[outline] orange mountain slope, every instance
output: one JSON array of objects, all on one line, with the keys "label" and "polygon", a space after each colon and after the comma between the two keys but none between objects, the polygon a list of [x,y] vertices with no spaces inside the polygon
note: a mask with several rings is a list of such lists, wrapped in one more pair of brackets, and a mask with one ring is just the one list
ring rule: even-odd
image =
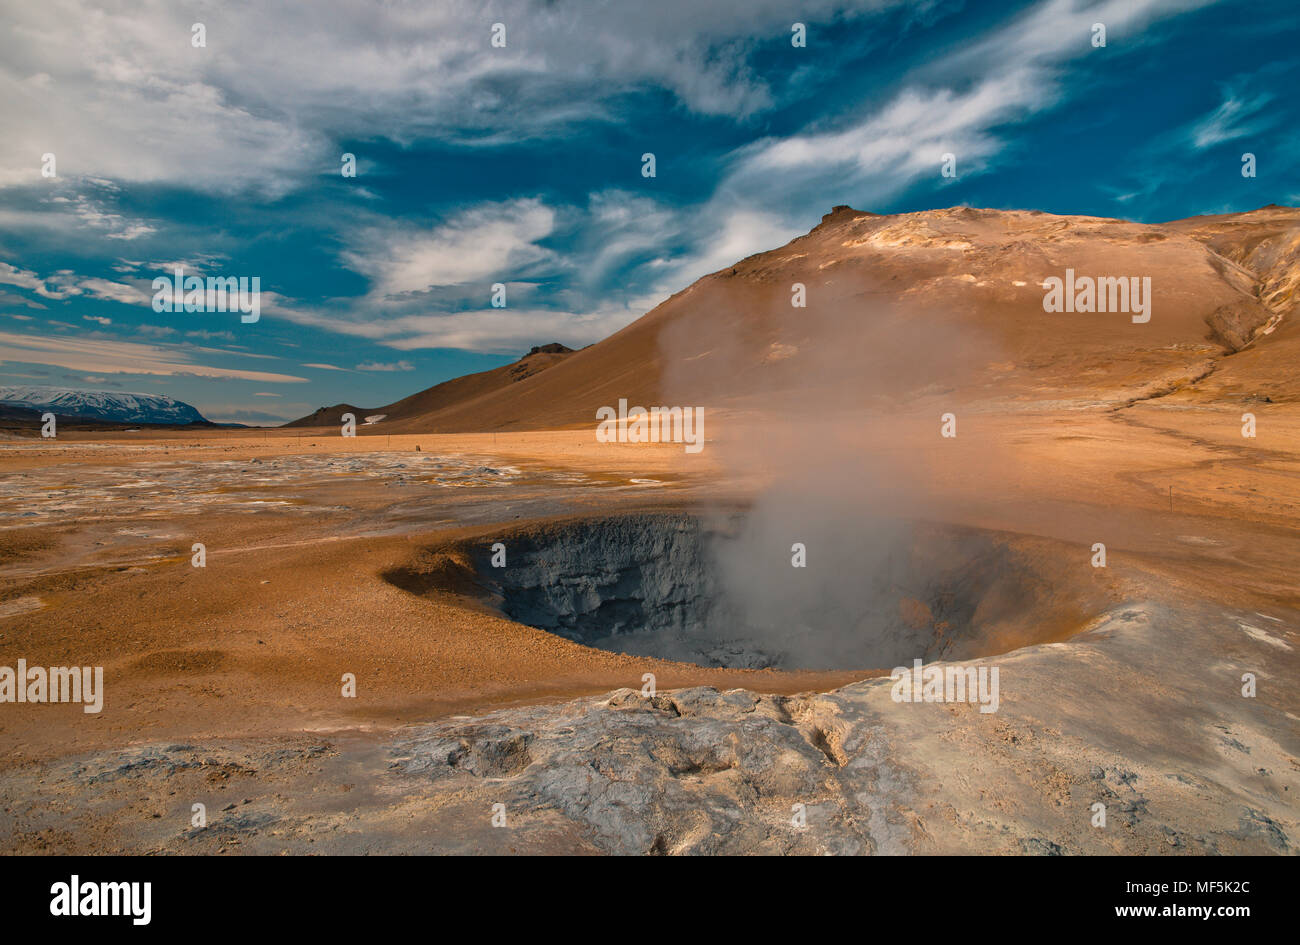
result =
[{"label": "orange mountain slope", "polygon": [[[1300,392],[1300,331],[1292,322],[1300,279],[1300,209],[1272,206],[1251,212],[1152,224],[1083,216],[960,208],[881,216],[838,206],[805,236],[704,277],[612,336],[579,352],[533,353],[513,365],[449,381],[376,411],[390,417],[363,432],[460,432],[594,425],[596,410],[625,398],[635,406],[796,407],[810,396],[835,396],[843,406],[868,408],[937,397],[947,402],[1119,404],[1156,396],[1294,399]],[[1045,279],[1072,280],[1063,295],[1093,279],[1098,285],[1096,308],[1125,301],[1106,280],[1122,280],[1132,294],[1124,311],[1044,311]],[[334,409],[296,423],[335,423]]]}]

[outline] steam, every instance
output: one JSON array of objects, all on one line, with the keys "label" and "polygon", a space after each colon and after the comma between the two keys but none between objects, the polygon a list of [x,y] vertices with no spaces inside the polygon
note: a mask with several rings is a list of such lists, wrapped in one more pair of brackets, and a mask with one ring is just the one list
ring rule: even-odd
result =
[{"label": "steam", "polygon": [[[935,658],[936,618],[924,600],[942,592],[934,573],[913,560],[912,520],[926,517],[936,475],[951,474],[952,441],[940,438],[940,414],[956,412],[960,437],[963,413],[958,404],[999,354],[993,342],[957,324],[947,310],[920,302],[897,302],[905,286],[845,265],[819,270],[799,258],[795,240],[788,265],[760,273],[722,272],[691,289],[711,311],[708,319],[680,319],[660,331],[664,394],[669,403],[701,403],[717,417],[705,455],[719,467],[723,482],[750,484],[746,513],[737,523],[726,495],[702,511],[717,527],[733,531],[709,548],[719,587],[713,618],[699,632],[724,639],[743,637],[770,655],[775,665],[807,668],[888,667],[919,657]],[[807,284],[808,308],[791,308],[793,282]],[[798,543],[806,550],[806,567],[794,567]]]}]

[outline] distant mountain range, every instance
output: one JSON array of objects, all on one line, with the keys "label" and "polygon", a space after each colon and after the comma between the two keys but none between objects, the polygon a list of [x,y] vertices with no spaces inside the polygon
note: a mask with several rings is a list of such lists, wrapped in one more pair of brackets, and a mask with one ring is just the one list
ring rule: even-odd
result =
[{"label": "distant mountain range", "polygon": [[156,424],[180,425],[209,423],[195,407],[165,395],[137,393],[82,390],[36,386],[0,386],[0,404],[41,412],[50,412],[61,418],[70,418],[111,423]]}]

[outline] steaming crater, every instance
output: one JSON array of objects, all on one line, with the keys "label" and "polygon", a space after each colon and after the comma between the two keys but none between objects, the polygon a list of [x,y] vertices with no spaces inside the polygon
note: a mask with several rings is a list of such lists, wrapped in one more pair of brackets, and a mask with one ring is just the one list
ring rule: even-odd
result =
[{"label": "steaming crater", "polygon": [[[466,544],[423,564],[386,575],[394,584],[417,593],[437,591],[484,597],[509,618],[591,647],[717,667],[799,669],[888,668],[921,659],[964,659],[1063,638],[1079,630],[1117,598],[1106,577],[1088,566],[1087,551],[1035,538],[919,523],[879,522],[842,530],[837,541],[806,542],[807,567],[792,567],[792,539],[778,540],[744,516],[710,520],[681,512],[616,516],[528,526],[501,538]],[[493,567],[491,544],[498,539],[507,547],[507,567]]]}]

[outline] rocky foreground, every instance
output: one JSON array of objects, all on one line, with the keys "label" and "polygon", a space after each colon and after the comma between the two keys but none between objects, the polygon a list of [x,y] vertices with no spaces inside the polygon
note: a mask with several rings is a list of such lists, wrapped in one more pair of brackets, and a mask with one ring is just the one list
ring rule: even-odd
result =
[{"label": "rocky foreground", "polygon": [[[816,854],[1003,853],[1056,854],[1290,854],[1300,841],[1297,696],[1289,685],[1299,659],[1295,617],[1134,604],[1113,610],[1078,638],[971,663],[1000,668],[998,711],[980,713],[978,704],[896,703],[890,678],[876,678],[823,695],[778,696],[703,687],[646,695],[630,689],[561,704],[527,706],[401,730],[396,737],[376,738],[356,732],[262,743],[139,746],[11,773],[4,794],[9,843],[28,849],[190,853],[777,853]],[[1243,696],[1245,673],[1257,674],[1257,695]],[[195,826],[195,803],[205,804],[206,826]]]}]

